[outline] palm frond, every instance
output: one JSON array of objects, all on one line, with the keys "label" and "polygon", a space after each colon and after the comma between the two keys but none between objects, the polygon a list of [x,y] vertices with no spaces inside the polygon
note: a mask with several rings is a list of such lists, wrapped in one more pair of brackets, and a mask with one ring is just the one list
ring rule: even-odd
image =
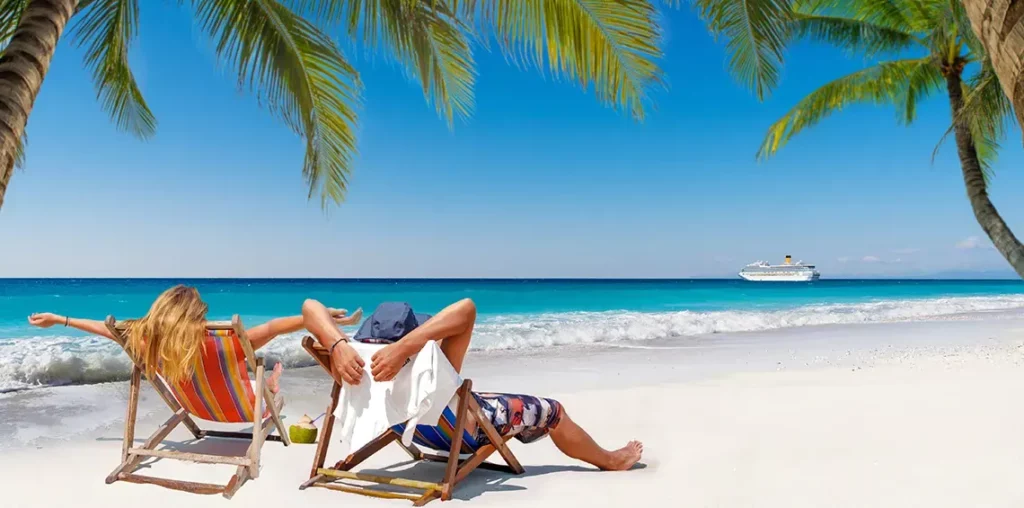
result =
[{"label": "palm frond", "polygon": [[909,71],[907,78],[906,85],[902,91],[897,103],[897,115],[901,123],[910,125],[915,119],[917,105],[920,100],[941,89],[944,81],[940,68],[932,58],[926,58],[918,61]]},{"label": "palm frond", "polygon": [[4,49],[13,35],[19,24],[23,13],[28,4],[28,0],[0,0],[0,52]]},{"label": "palm frond", "polygon": [[983,168],[987,171],[991,171],[1001,142],[1013,117],[1012,104],[1003,91],[990,61],[986,60],[983,64],[981,71],[964,83],[964,101],[963,108],[956,116],[955,121],[966,121],[970,127]]},{"label": "palm frond", "polygon": [[792,0],[694,0],[699,13],[713,35],[725,38],[730,70],[743,85],[753,90],[759,100],[763,100],[779,82],[784,58],[784,51],[789,40],[792,16]]},{"label": "palm frond", "polygon": [[957,33],[960,39],[968,49],[973,57],[979,60],[983,59],[986,51],[981,41],[975,33],[971,25],[970,20],[961,1],[955,0],[948,3],[952,20],[956,27]]},{"label": "palm frond", "polygon": [[805,38],[816,41],[828,43],[852,53],[857,53],[869,58],[881,53],[897,52],[913,45],[916,41],[915,35],[907,31],[874,24],[869,21],[830,15],[798,13],[794,14],[792,29],[794,38]]},{"label": "palm frond", "polygon": [[109,113],[119,129],[129,132],[141,138],[146,138],[155,133],[156,119],[146,102],[131,70],[128,57],[129,47],[134,39],[138,23],[138,0],[92,0],[76,18],[81,20],[74,27],[73,36],[77,44],[85,47],[85,64],[91,69],[93,78],[102,107]]},{"label": "palm frond", "polygon": [[649,0],[424,0],[447,4],[484,41],[494,40],[506,56],[516,62],[543,68],[545,64],[555,74],[577,82],[584,90],[593,86],[597,98],[603,103],[624,109],[637,119],[643,119],[649,102],[649,90],[663,84],[662,72],[656,61],[662,56],[660,30],[656,21],[657,11]]},{"label": "palm frond", "polygon": [[312,10],[328,23],[340,22],[345,25],[350,37],[363,41],[375,50],[384,52],[401,65],[418,81],[428,101],[433,103],[437,112],[452,126],[455,117],[464,119],[472,113],[474,101],[475,67],[467,28],[445,2],[428,0],[351,0],[343,2],[332,1],[314,2]]},{"label": "palm frond", "polygon": [[933,162],[943,144],[954,131],[956,122],[964,121],[969,125],[972,141],[975,146],[986,180],[992,176],[992,169],[996,160],[1001,141],[1005,136],[1007,127],[1013,118],[1012,104],[1003,92],[990,60],[983,61],[982,70],[963,84],[964,101],[961,110],[954,116],[954,120],[934,147],[932,155]]},{"label": "palm frond", "polygon": [[361,87],[358,74],[349,64],[334,41],[301,16],[275,0],[191,0],[199,26],[212,37],[218,57],[237,72],[240,86],[246,86],[256,94],[260,101],[305,140],[306,152],[303,173],[309,186],[309,197],[319,192],[322,206],[326,207],[329,201],[339,203],[344,199],[356,147],[355,132]]},{"label": "palm frond", "polygon": [[928,27],[920,21],[915,24],[910,6],[915,0],[858,0],[857,2],[843,3],[828,2],[850,13],[853,17],[881,26],[906,31],[914,31],[924,29]]},{"label": "palm frond", "polygon": [[832,113],[854,104],[893,104],[898,103],[914,70],[918,68],[925,59],[908,59],[881,63],[869,68],[835,80],[814,91],[802,100],[784,116],[770,127],[757,155],[763,159],[772,156],[794,136],[803,130],[814,125]]}]

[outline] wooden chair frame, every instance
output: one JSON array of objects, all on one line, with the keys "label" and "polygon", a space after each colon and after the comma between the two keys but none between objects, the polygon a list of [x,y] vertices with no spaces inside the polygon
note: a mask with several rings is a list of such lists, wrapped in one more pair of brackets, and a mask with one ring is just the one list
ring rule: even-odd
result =
[{"label": "wooden chair frame", "polygon": [[[401,442],[399,434],[391,429],[329,468],[324,467],[335,419],[334,413],[339,399],[341,384],[334,381],[324,423],[308,481],[301,484],[300,490],[313,486],[374,497],[411,500],[415,506],[421,506],[435,499],[450,500],[455,486],[478,467],[515,474],[522,474],[524,469],[506,444],[515,434],[501,436],[485,415],[471,392],[472,382],[467,378],[456,392],[459,399],[451,448],[446,456],[421,451],[414,445],[406,446]],[[391,476],[365,474],[351,471],[355,467],[393,441],[398,443],[414,461],[446,462],[447,466],[442,480],[439,484]],[[465,459],[460,460],[463,436],[470,413],[474,415],[478,424],[490,441]],[[329,352],[308,335],[302,342],[304,348],[329,375],[331,371]],[[419,493],[396,492],[334,482],[344,479],[356,480],[423,491]],[[507,465],[484,462],[494,451],[499,454]]]},{"label": "wooden chair frame", "polygon": [[[249,432],[202,430],[175,398],[170,388],[162,378],[146,376],[149,382],[173,412],[172,416],[166,421],[139,447],[133,447],[138,404],[143,370],[141,361],[131,357],[133,364],[120,463],[106,478],[107,485],[119,480],[134,483],[146,483],[199,494],[221,494],[229,500],[247,480],[259,478],[261,445],[267,440],[280,441],[286,446],[291,443],[280,415],[284,399],[274,396],[264,381],[265,368],[263,359],[256,356],[238,315],[234,315],[231,321],[207,321],[207,330],[234,330],[244,351],[248,367],[256,373],[255,390],[256,397],[253,413],[253,430]],[[204,463],[236,465],[236,472],[225,485],[174,480],[141,475],[132,473],[147,456]],[[179,424],[183,424],[197,440],[209,437],[247,439],[253,440],[244,456],[224,456],[155,449]],[[124,325],[109,315],[105,322],[108,329],[127,353]],[[271,414],[264,420],[264,405]],[[269,435],[275,427],[278,431],[278,436]]]}]

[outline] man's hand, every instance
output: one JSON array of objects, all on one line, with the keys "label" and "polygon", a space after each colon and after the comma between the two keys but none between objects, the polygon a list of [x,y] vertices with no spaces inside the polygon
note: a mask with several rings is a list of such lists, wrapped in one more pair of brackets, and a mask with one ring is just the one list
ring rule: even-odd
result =
[{"label": "man's hand", "polygon": [[28,320],[31,325],[43,328],[48,328],[54,325],[65,322],[65,318],[51,313],[37,313],[31,315]]},{"label": "man's hand", "polygon": [[359,385],[363,374],[364,361],[350,344],[346,342],[336,345],[331,352],[331,360],[332,374],[336,380],[353,385]]},{"label": "man's hand", "polygon": [[389,381],[393,379],[404,365],[411,355],[406,344],[405,345],[400,341],[388,345],[378,351],[372,356],[371,369],[372,376],[375,381]]}]

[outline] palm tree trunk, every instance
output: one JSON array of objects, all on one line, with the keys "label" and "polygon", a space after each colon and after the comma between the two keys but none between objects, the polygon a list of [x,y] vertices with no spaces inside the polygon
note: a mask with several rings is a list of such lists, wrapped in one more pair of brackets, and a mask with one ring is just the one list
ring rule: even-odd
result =
[{"label": "palm tree trunk", "polygon": [[1024,60],[1024,0],[962,0],[974,31],[982,42],[997,74],[1004,92],[1012,101],[1018,124],[1024,129]]},{"label": "palm tree trunk", "polygon": [[13,173],[19,142],[25,130],[28,118],[45,76],[62,32],[77,6],[78,0],[31,0],[24,12],[19,24],[8,45],[0,56],[0,208]]},{"label": "palm tree trunk", "polygon": [[1004,221],[990,200],[987,191],[987,187],[981,165],[970,129],[964,120],[956,120],[963,105],[963,92],[961,78],[962,66],[945,72],[948,93],[954,121],[954,133],[965,185],[968,197],[977,221],[999,252],[1010,264],[1020,277],[1024,278],[1024,247]]}]

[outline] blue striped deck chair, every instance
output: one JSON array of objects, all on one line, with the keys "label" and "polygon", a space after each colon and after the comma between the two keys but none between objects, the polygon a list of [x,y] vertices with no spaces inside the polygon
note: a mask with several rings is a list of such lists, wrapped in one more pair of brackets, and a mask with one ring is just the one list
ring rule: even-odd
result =
[{"label": "blue striped deck chair", "polygon": [[[261,448],[264,442],[270,440],[282,441],[286,447],[290,443],[280,415],[284,399],[273,394],[264,382],[264,360],[255,355],[239,316],[235,315],[231,321],[210,321],[206,323],[207,332],[192,378],[172,386],[158,374],[147,379],[174,414],[139,447],[134,444],[134,434],[141,381],[144,370],[142,362],[133,359],[128,406],[120,465],[105,479],[108,484],[118,481],[153,484],[177,490],[203,494],[219,493],[230,499],[245,482],[259,476]],[[143,460],[152,457],[237,466],[235,475],[224,485],[183,481],[139,475],[134,473]],[[208,437],[245,439],[251,441],[245,456],[227,456],[193,453],[157,448],[173,429],[182,423],[198,441]],[[251,431],[222,431],[201,429],[194,419],[224,423],[253,425]],[[109,316],[105,325],[118,343],[124,348],[127,338],[127,324]],[[257,376],[254,384],[249,378],[250,369]],[[269,435],[274,429],[278,430],[278,436]]]},{"label": "blue striped deck chair", "polygon": [[[456,392],[458,399],[457,409],[446,408],[438,425],[417,425],[412,444],[407,447],[399,440],[407,424],[396,425],[330,468],[324,467],[341,388],[338,382],[334,382],[321,435],[308,480],[299,488],[317,487],[374,497],[411,500],[415,506],[421,506],[435,499],[450,500],[455,486],[478,467],[520,475],[525,471],[507,445],[507,441],[515,437],[515,433],[501,436],[483,412],[479,402],[472,392],[472,382],[467,378]],[[435,483],[397,477],[359,473],[351,470],[392,442],[396,442],[416,461],[445,462],[446,468],[442,481]],[[306,337],[301,344],[327,373],[331,374],[330,353],[311,337]],[[479,428],[486,440],[471,435],[465,428],[470,414],[474,415]],[[411,491],[385,490],[346,482],[346,480],[386,485]],[[485,462],[496,451],[507,464]],[[423,451],[420,446],[431,451]]]}]

